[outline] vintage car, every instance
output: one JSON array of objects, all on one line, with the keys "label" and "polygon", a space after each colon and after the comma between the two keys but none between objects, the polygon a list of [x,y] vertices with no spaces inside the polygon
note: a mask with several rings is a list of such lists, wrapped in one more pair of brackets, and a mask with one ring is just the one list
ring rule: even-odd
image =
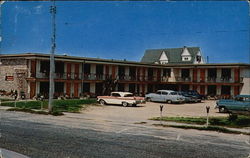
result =
[{"label": "vintage car", "polygon": [[187,90],[189,91],[184,91],[190,95],[195,96],[199,99],[202,100],[204,100],[206,97],[205,96],[200,94],[195,90]]},{"label": "vintage car", "polygon": [[195,95],[182,91],[180,91],[176,92],[180,95],[184,96],[185,98],[185,102],[190,103],[194,103],[192,102],[198,103],[196,102],[201,102],[201,99]]},{"label": "vintage car", "polygon": [[235,99],[225,100],[227,99],[222,99],[216,102],[216,104],[215,108],[218,108],[219,110],[219,112],[226,112],[236,114],[250,115],[250,95],[238,95],[233,98]]},{"label": "vintage car", "polygon": [[112,92],[110,96],[99,96],[98,95],[97,100],[101,105],[110,104],[116,104],[125,106],[125,107],[130,105],[135,106],[138,104],[146,103],[145,102],[144,97],[137,97],[132,94],[133,93],[125,92]]},{"label": "vintage car", "polygon": [[146,100],[149,101],[161,102],[174,103],[181,103],[185,102],[185,97],[181,95],[180,96],[177,92],[170,90],[159,90],[155,93],[150,93],[146,95],[145,96]]}]

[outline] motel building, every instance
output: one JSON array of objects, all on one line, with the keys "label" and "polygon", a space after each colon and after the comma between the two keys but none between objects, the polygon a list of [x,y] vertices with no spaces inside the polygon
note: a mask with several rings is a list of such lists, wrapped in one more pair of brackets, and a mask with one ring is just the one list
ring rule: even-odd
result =
[{"label": "motel building", "polygon": [[[111,60],[95,58],[79,57],[63,55],[55,55],[55,73],[54,77],[55,83],[55,97],[66,96],[70,98],[78,98],[82,96],[87,95],[94,97],[100,95],[109,95],[111,91],[126,91],[143,96],[147,93],[154,92],[161,89],[165,89],[182,91],[189,90],[196,90],[201,94],[209,96],[217,96],[227,98],[240,94],[250,94],[250,64],[238,63],[206,63],[199,47],[184,47],[180,48],[162,49],[156,49],[146,50],[140,62],[121,60]],[[17,90],[19,94],[24,93],[26,97],[32,99],[38,95],[43,95],[48,98],[49,90],[50,55],[48,54],[24,53],[26,54],[10,54],[0,55],[0,90],[8,92],[12,90]]]}]

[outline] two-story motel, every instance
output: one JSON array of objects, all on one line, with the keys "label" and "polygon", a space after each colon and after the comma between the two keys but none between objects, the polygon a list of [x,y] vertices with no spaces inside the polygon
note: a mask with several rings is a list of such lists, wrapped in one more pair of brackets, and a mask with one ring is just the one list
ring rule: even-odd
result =
[{"label": "two-story motel", "polygon": [[[79,57],[63,55],[55,55],[55,96],[66,95],[72,97],[78,97],[84,94],[91,94],[92,96],[101,95],[105,93],[109,93],[108,89],[113,86],[111,90],[122,91],[128,91],[136,94],[141,95],[161,89],[184,90],[196,90],[203,95],[231,97],[240,94],[250,94],[250,64],[236,63],[206,63],[203,58],[199,48],[197,47],[186,47],[182,48],[146,50],[144,55],[140,62],[121,60],[111,60],[95,58]],[[0,90],[10,91],[15,90],[25,93],[27,98],[33,98],[38,94],[42,94],[47,98],[49,90],[50,54],[26,53],[24,54],[12,54],[0,55]]]}]

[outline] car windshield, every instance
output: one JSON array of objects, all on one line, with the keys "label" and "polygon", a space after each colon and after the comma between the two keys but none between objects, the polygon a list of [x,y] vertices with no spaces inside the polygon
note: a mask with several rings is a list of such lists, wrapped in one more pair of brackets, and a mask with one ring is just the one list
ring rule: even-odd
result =
[{"label": "car windshield", "polygon": [[124,97],[133,97],[133,94],[125,94]]}]

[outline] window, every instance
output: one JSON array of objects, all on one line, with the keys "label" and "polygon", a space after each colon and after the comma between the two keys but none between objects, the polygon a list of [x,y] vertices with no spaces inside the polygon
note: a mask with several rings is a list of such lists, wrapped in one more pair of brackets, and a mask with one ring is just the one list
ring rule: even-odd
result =
[{"label": "window", "polygon": [[186,61],[190,58],[187,57],[185,57],[184,60]]},{"label": "window", "polygon": [[177,92],[171,92],[170,95],[177,95]]},{"label": "window", "polygon": [[160,61],[161,64],[167,64],[169,62],[167,61]]},{"label": "window", "polygon": [[162,92],[162,95],[168,95],[168,93],[166,92]]},{"label": "window", "polygon": [[161,91],[159,91],[155,94],[157,94],[161,95]]},{"label": "window", "polygon": [[133,97],[133,94],[125,94],[124,97]]},{"label": "window", "polygon": [[199,62],[201,62],[201,56],[199,55],[196,56],[196,61]]},{"label": "window", "polygon": [[117,97],[121,97],[120,94],[116,93],[112,93],[112,96]]}]

